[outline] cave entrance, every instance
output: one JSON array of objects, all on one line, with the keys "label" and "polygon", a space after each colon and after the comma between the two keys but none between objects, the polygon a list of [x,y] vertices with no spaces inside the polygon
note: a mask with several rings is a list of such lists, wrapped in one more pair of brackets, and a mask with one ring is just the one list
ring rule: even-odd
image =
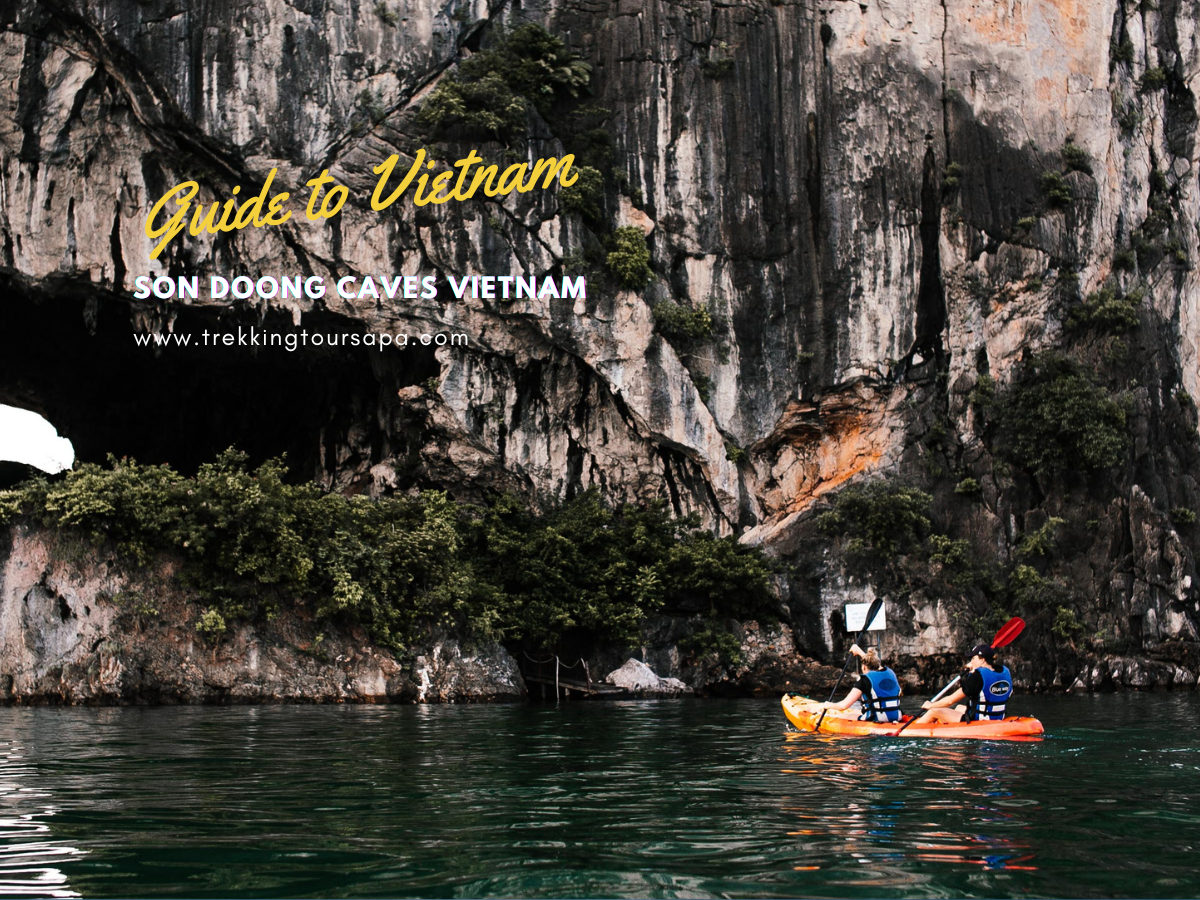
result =
[{"label": "cave entrance", "polygon": [[[172,333],[181,337],[168,347],[137,346],[128,303],[84,286],[35,295],[12,281],[0,282],[0,403],[35,411],[56,424],[81,461],[103,462],[109,453],[149,464],[166,463],[188,475],[230,445],[247,452],[253,464],[285,453],[293,480],[314,480],[332,488],[351,491],[365,487],[370,467],[391,454],[390,436],[398,408],[397,390],[437,376],[439,367],[432,347],[387,348],[300,346],[300,334],[364,333],[362,322],[327,312],[310,313],[297,328],[287,314],[270,312],[261,321],[257,312],[175,306]],[[239,328],[296,335],[295,349],[204,343],[203,333],[236,334]]]},{"label": "cave entrance", "polygon": [[1145,637],[1145,617],[1142,615],[1129,615],[1128,622],[1130,643],[1136,648],[1140,649],[1144,647]]}]

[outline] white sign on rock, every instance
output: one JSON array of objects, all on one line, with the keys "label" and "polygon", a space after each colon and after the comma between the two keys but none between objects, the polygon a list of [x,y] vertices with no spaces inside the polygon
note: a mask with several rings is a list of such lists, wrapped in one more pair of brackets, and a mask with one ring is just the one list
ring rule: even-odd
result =
[{"label": "white sign on rock", "polygon": [[[864,629],[866,616],[870,609],[871,603],[850,603],[845,605],[844,610],[847,633],[858,633]],[[880,608],[870,624],[869,631],[880,631],[886,629],[886,616],[885,607],[881,604]]]}]

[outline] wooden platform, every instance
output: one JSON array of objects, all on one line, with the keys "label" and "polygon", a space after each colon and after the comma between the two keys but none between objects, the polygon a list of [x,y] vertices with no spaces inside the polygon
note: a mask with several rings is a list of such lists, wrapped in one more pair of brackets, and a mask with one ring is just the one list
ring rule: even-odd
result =
[{"label": "wooden platform", "polygon": [[[531,698],[544,700],[591,699],[620,699],[634,696],[630,691],[592,678],[586,661],[581,658],[566,664],[557,654],[545,659],[535,658],[524,651],[517,662]],[[555,695],[556,684],[559,691]]]},{"label": "wooden platform", "polygon": [[[566,698],[576,694],[583,698],[608,698],[613,699],[629,696],[629,692],[622,688],[595,681],[589,682],[581,680],[559,677],[558,682],[559,692]],[[534,695],[533,686],[538,684],[544,688],[549,687],[549,691],[543,691],[543,696],[553,692],[555,681],[553,676],[547,677],[535,674],[527,674],[523,676],[531,695]]]}]

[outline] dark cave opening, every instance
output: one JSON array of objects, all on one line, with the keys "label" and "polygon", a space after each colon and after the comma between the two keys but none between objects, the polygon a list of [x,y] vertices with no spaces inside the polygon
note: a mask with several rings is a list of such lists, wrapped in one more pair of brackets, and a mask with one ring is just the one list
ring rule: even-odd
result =
[{"label": "dark cave opening", "polygon": [[286,346],[203,345],[203,332],[236,335],[240,325],[248,342],[248,329],[284,334],[364,334],[363,323],[328,312],[314,311],[295,327],[289,314],[272,310],[261,319],[256,311],[174,306],[173,335],[191,336],[189,346],[149,347],[136,345],[129,304],[117,298],[79,285],[36,294],[9,279],[0,281],[0,403],[31,410],[47,418],[73,443],[78,461],[103,462],[109,453],[149,463],[167,463],[187,475],[231,445],[248,453],[253,464],[285,453],[294,480],[315,480],[350,491],[361,487],[371,466],[392,452],[390,434],[398,411],[397,390],[435,377],[440,369],[432,347],[391,348]]}]

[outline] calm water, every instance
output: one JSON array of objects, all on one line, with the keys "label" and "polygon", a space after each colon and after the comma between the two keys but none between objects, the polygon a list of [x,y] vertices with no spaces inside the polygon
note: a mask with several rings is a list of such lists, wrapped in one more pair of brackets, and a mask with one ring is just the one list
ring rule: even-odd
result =
[{"label": "calm water", "polygon": [[1200,887],[1200,695],[1021,698],[1019,708],[1042,717],[1051,736],[1037,743],[992,743],[820,737],[790,733],[775,701],[679,701],[531,706],[0,710],[0,895],[89,896],[745,897],[754,896],[892,897],[931,896],[1197,897]]}]

